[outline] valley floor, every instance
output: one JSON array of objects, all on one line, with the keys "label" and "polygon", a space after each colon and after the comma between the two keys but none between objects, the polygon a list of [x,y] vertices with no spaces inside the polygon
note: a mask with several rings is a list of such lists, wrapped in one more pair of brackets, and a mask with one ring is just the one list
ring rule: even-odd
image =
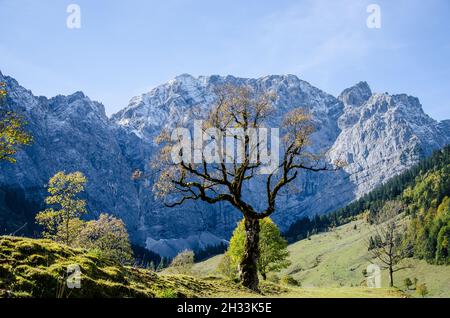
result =
[{"label": "valley floor", "polygon": [[275,293],[268,291],[263,291],[263,294],[259,295],[254,293],[245,292],[236,294],[230,293],[221,293],[214,296],[215,297],[238,298],[249,298],[258,297],[275,298],[279,297],[284,298],[404,298],[408,296],[401,291],[394,289],[384,289],[362,288],[358,287],[324,288],[312,287],[308,288],[292,287],[285,287],[279,292]]},{"label": "valley floor", "polygon": [[[367,239],[374,229],[362,220],[358,220],[337,228],[334,231],[311,236],[310,238],[291,244],[288,248],[292,265],[276,275],[281,276],[290,275],[300,282],[306,295],[317,291],[317,295],[327,295],[328,290],[331,297],[340,297],[341,293],[347,297],[352,294],[366,296],[383,294],[387,289],[378,290],[363,288],[367,285],[363,272],[371,262],[367,257]],[[404,283],[405,278],[417,279],[419,283],[425,283],[429,292],[428,297],[450,297],[450,266],[431,265],[424,261],[415,259],[406,259],[400,265],[410,267],[395,273],[394,284],[398,290],[402,290],[403,295],[417,297],[415,290],[406,290]],[[222,256],[217,256],[196,265],[194,269],[198,276],[211,275],[215,273]],[[388,287],[388,278],[387,271],[382,271],[382,288]]]}]

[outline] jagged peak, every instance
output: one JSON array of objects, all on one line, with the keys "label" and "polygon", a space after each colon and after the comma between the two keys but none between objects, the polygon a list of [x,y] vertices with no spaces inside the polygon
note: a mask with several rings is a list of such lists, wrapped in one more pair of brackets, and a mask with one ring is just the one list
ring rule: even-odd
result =
[{"label": "jagged peak", "polygon": [[64,95],[60,94],[55,96],[51,98],[50,99],[51,102],[55,102],[60,103],[58,102],[64,101],[68,103],[66,104],[70,104],[77,100],[83,99],[87,99],[86,98],[90,100],[82,91],[77,91],[69,95]]},{"label": "jagged peak", "polygon": [[179,75],[174,78],[178,80],[189,79],[195,79],[195,77],[190,74],[186,73],[183,73]]},{"label": "jagged peak", "polygon": [[70,97],[80,99],[86,98],[86,95],[81,91],[77,91],[72,94],[68,95],[69,99]]},{"label": "jagged peak", "polygon": [[49,105],[54,111],[61,112],[73,107],[80,109],[83,109],[88,112],[92,111],[92,112],[105,119],[107,118],[105,108],[103,104],[99,102],[92,100],[81,91],[77,91],[69,95],[59,95],[52,97],[49,101]]},{"label": "jagged peak", "polygon": [[2,82],[6,82],[7,85],[14,86],[19,86],[23,89],[27,91],[31,92],[30,90],[22,87],[16,79],[10,76],[4,74],[0,72],[0,79]]},{"label": "jagged peak", "polygon": [[77,100],[81,100],[86,98],[89,99],[82,91],[76,91],[76,92],[72,94],[67,96],[67,99],[69,104]]},{"label": "jagged peak", "polygon": [[193,76],[187,73],[183,73],[170,80],[165,84],[167,84],[171,85],[180,83],[183,84],[191,83],[199,80]]},{"label": "jagged peak", "polygon": [[287,80],[297,82],[303,81],[297,76],[293,74],[285,74],[267,75],[257,78],[237,77],[233,75],[220,75],[216,74],[210,75],[201,75],[197,77],[187,73],[184,73],[177,76],[168,82],[170,84],[177,82],[193,82],[198,81],[203,83],[214,82],[241,81],[245,82],[248,81],[257,81],[278,80],[282,81],[283,80]]},{"label": "jagged peak", "polygon": [[372,96],[372,92],[370,87],[367,82],[362,81],[351,87],[346,89],[339,95],[338,99],[342,101],[346,106],[360,106],[366,102]]},{"label": "jagged peak", "polygon": [[[209,92],[210,88],[219,85],[227,84],[248,85],[256,87],[264,87],[284,85],[293,86],[298,86],[299,89],[306,92],[310,92],[314,94],[319,93],[320,95],[333,97],[306,81],[300,79],[297,75],[291,74],[276,74],[261,76],[256,78],[240,77],[229,75],[218,75],[218,74],[194,76],[187,73],[179,75],[168,81],[162,84],[157,86],[146,92],[131,98],[127,106],[111,116],[111,120],[120,120],[124,114],[132,114],[129,112],[138,109],[145,109],[150,104],[158,104],[160,98],[165,98],[171,95],[176,96],[176,94],[196,96],[200,98],[204,97],[204,92]],[[154,103],[148,101],[156,97],[156,103]]]},{"label": "jagged peak", "polygon": [[300,81],[300,80],[296,75],[292,74],[274,74],[272,75],[267,75],[259,78],[259,80],[275,79],[284,80],[291,80]]}]

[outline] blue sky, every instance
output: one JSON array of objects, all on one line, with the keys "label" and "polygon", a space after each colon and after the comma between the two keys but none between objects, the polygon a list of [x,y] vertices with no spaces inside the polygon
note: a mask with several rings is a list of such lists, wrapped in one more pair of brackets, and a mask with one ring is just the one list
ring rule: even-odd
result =
[{"label": "blue sky", "polygon": [[[245,77],[256,77],[272,74],[293,74],[334,95],[361,80],[366,80],[375,92],[406,93],[419,97],[427,113],[438,120],[450,118],[450,0],[391,0],[387,1],[375,0],[191,0],[129,1],[99,0],[0,0],[0,69],[4,74],[13,76],[23,85],[39,95],[53,96],[81,90],[91,97],[104,103],[109,115],[126,106],[130,98],[183,73],[195,75],[228,74]],[[369,29],[366,24],[367,6],[373,2],[381,7],[381,29]],[[68,29],[66,8],[73,2],[81,7],[81,29]]]}]

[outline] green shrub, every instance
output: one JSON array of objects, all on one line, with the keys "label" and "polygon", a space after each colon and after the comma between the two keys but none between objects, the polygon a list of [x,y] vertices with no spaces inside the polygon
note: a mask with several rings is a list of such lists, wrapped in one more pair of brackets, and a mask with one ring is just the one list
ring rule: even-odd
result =
[{"label": "green shrub", "polygon": [[291,276],[289,275],[287,275],[282,277],[281,282],[282,283],[286,285],[297,286],[301,286],[301,283],[297,280]]},{"label": "green shrub", "polygon": [[413,283],[410,278],[405,278],[404,282],[405,286],[405,287],[407,290],[411,289],[411,288],[413,285]]},{"label": "green shrub", "polygon": [[186,250],[184,251],[179,253],[172,261],[168,269],[169,272],[179,274],[190,274],[193,266],[194,264],[194,252],[190,250]]},{"label": "green shrub", "polygon": [[418,280],[415,276],[413,279],[413,283],[414,289],[416,289],[418,284]]},{"label": "green shrub", "polygon": [[224,275],[227,279],[233,280],[237,278],[238,273],[237,269],[234,265],[230,256],[227,252],[223,257],[217,268],[220,274]]},{"label": "green shrub", "polygon": [[101,214],[97,220],[86,222],[78,234],[75,245],[80,247],[97,251],[97,253],[113,260],[123,265],[132,263],[133,259],[133,254],[130,243],[128,234],[125,225],[122,220],[107,214]]},{"label": "green shrub", "polygon": [[428,293],[428,291],[427,287],[425,283],[421,283],[423,284],[418,284],[416,287],[416,293],[422,297],[424,298]]},{"label": "green shrub", "polygon": [[268,281],[276,284],[280,283],[280,278],[277,274],[273,273],[270,273],[267,275],[267,279]]},{"label": "green shrub", "polygon": [[172,289],[171,288],[167,288],[157,292],[156,295],[157,298],[176,298],[178,297],[178,293]]}]

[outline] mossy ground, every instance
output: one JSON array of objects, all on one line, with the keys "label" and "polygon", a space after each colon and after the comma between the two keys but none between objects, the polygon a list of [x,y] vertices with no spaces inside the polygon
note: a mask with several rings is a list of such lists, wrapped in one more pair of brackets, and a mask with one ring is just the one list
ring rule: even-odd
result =
[{"label": "mossy ground", "polygon": [[[4,236],[0,240],[0,297],[151,297],[222,297],[226,295],[247,296],[258,296],[235,282],[228,281],[215,277],[207,277],[200,279],[185,275],[178,275],[158,274],[145,269],[126,266],[122,266],[102,257],[95,252],[67,247],[49,240]],[[66,287],[67,267],[76,264],[81,268],[81,288],[70,289]],[[263,294],[277,295],[285,291],[281,287],[269,284],[262,286]]]}]

